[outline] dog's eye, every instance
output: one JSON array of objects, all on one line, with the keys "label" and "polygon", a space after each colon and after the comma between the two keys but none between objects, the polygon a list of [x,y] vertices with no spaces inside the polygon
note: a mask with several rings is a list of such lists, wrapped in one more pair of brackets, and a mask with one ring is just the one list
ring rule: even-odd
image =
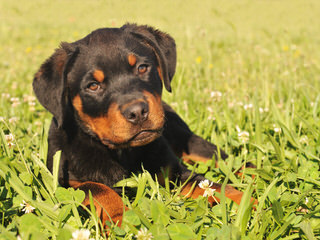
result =
[{"label": "dog's eye", "polygon": [[141,74],[145,73],[147,71],[147,67],[149,67],[145,64],[143,64],[138,67],[138,72]]},{"label": "dog's eye", "polygon": [[101,86],[97,83],[95,82],[91,82],[93,83],[88,84],[87,88],[91,90],[92,91],[97,91],[100,87]]}]

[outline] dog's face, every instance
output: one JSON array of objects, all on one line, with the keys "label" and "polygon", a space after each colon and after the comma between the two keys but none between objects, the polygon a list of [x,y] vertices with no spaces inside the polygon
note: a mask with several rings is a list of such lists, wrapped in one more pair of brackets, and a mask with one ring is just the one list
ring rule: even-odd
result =
[{"label": "dog's face", "polygon": [[164,123],[164,114],[161,101],[162,82],[170,92],[170,83],[175,70],[176,57],[174,40],[168,35],[146,26],[138,26],[129,24],[117,29],[103,29],[97,30],[77,42],[69,44],[64,43],[41,67],[34,80],[33,86],[39,100],[54,116],[61,127],[66,120],[67,112],[72,112],[74,120],[84,132],[95,137],[110,148],[119,148],[145,145],[160,136]]}]

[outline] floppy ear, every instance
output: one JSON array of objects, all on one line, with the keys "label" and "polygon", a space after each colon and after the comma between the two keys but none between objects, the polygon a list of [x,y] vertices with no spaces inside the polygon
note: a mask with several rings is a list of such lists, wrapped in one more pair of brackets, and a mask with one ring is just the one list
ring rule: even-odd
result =
[{"label": "floppy ear", "polygon": [[41,66],[39,70],[35,75],[33,82],[33,88],[36,95],[40,103],[50,112],[51,112],[56,119],[59,127],[62,126],[66,112],[67,102],[67,91],[65,87],[66,86],[67,74],[70,70],[79,51],[79,49],[74,49],[71,44],[66,43],[62,43],[60,48],[57,49],[53,55],[44,62]]},{"label": "floppy ear", "polygon": [[171,93],[171,87],[170,83],[174,75],[176,67],[176,47],[174,39],[169,35],[153,28],[145,25],[139,26],[135,24],[127,24],[121,27],[123,30],[128,31],[133,35],[138,38],[142,41],[147,45],[152,48],[156,55],[159,65],[160,70],[159,74],[167,90]]}]

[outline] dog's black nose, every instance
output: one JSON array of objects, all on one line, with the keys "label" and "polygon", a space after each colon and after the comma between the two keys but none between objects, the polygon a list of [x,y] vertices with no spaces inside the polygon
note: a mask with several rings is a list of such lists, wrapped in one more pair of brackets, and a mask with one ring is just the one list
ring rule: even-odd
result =
[{"label": "dog's black nose", "polygon": [[149,108],[147,103],[142,101],[138,101],[140,102],[135,102],[127,106],[123,109],[122,114],[127,120],[128,121],[135,125],[143,123],[148,117],[149,112]]}]

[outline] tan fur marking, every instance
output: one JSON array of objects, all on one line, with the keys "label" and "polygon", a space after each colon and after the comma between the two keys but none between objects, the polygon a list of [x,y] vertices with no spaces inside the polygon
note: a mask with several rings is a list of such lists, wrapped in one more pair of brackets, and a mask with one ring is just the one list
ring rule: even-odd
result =
[{"label": "tan fur marking", "polygon": [[134,66],[136,64],[137,60],[136,56],[132,54],[129,54],[128,57],[128,61],[130,65],[130,66]]},{"label": "tan fur marking", "polygon": [[143,95],[147,98],[147,101],[149,105],[149,119],[153,125],[157,126],[162,127],[164,123],[164,113],[163,108],[161,102],[161,98],[159,95],[155,96],[149,92],[147,91],[143,91]]},{"label": "tan fur marking", "polygon": [[182,154],[182,159],[185,163],[186,162],[192,165],[193,165],[197,162],[206,162],[210,160],[211,160],[211,159],[203,157],[198,155],[192,154],[188,154],[184,152]]},{"label": "tan fur marking", "polygon": [[93,73],[93,76],[95,80],[101,83],[105,78],[103,71],[99,70],[95,70]]},{"label": "tan fur marking", "polygon": [[159,67],[157,67],[157,70],[160,78],[163,82],[163,76],[162,75],[161,68]]}]

